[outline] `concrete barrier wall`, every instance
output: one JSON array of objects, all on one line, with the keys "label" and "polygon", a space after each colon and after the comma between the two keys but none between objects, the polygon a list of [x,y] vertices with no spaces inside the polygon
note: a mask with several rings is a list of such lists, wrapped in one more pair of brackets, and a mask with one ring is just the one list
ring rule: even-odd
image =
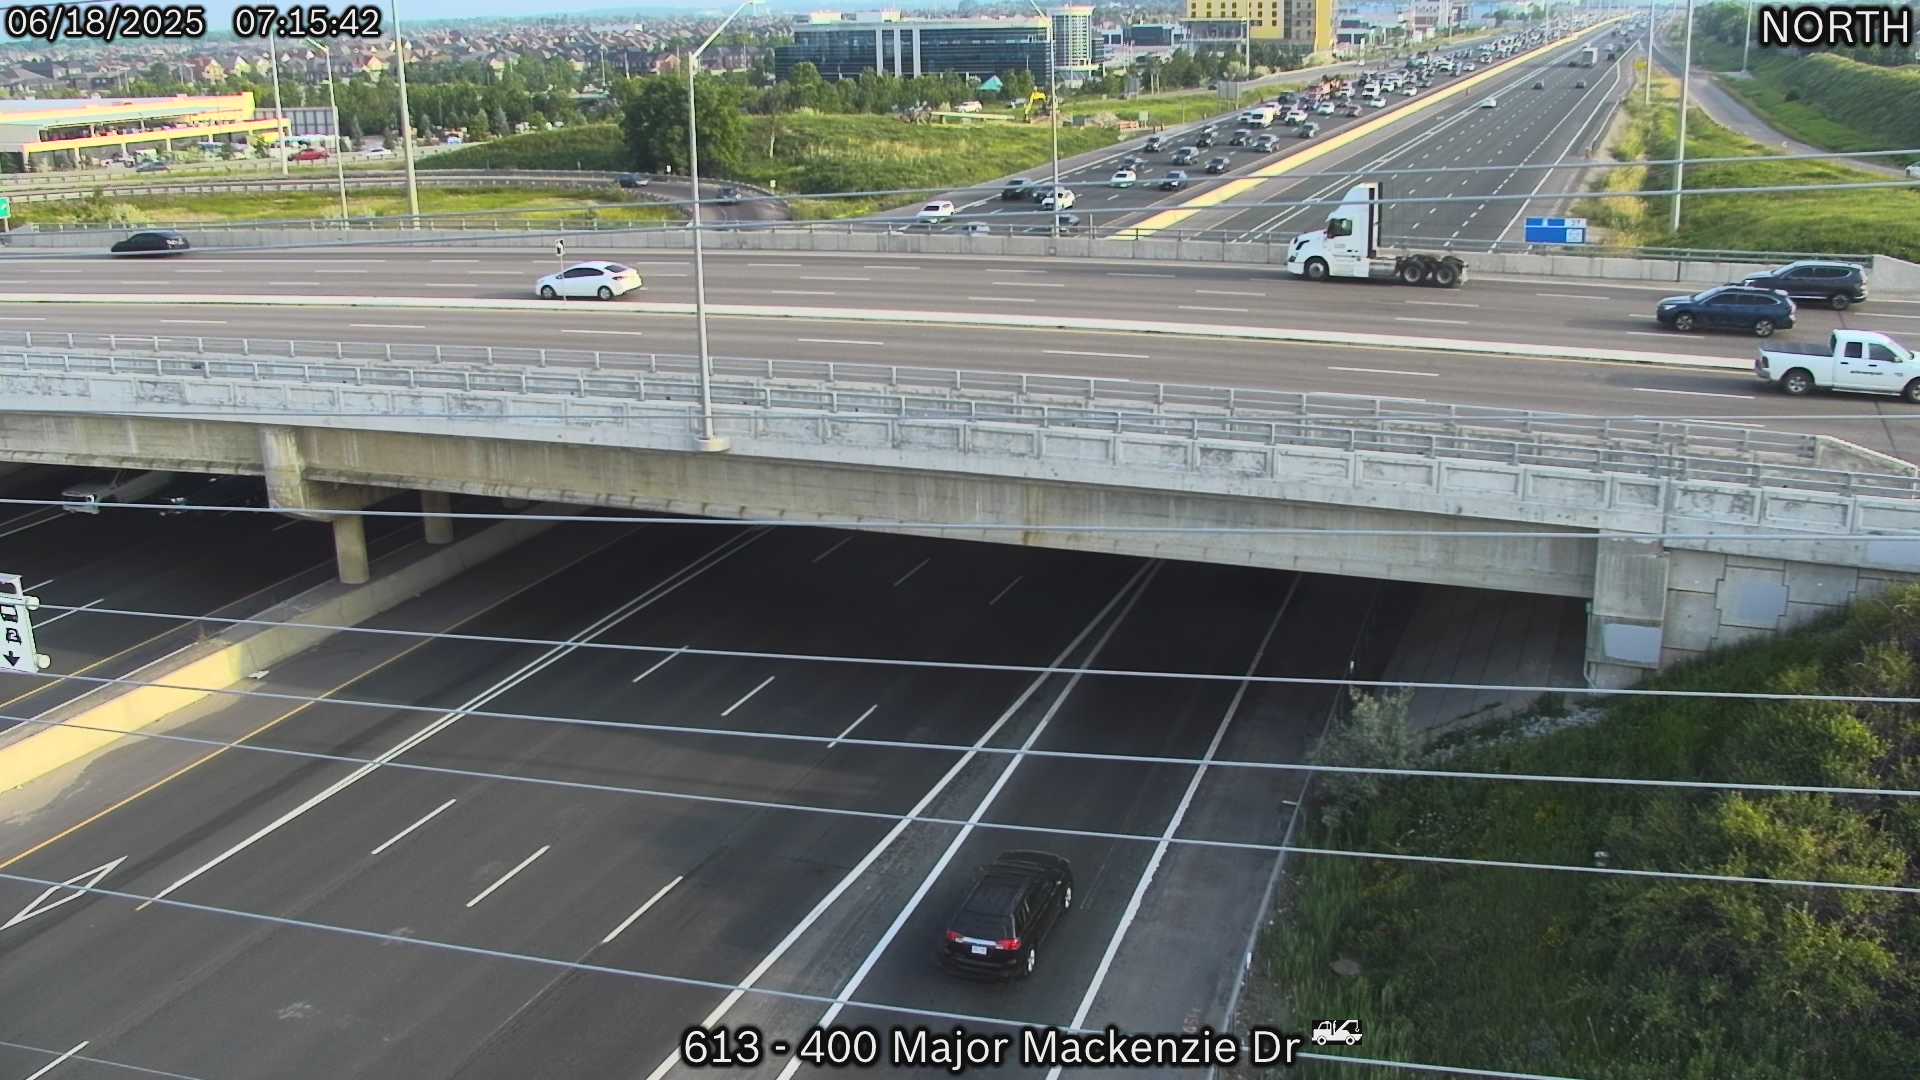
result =
[{"label": "concrete barrier wall", "polygon": [[[443,549],[419,556],[364,585],[345,589],[336,584],[323,585],[263,612],[258,619],[297,625],[269,627],[239,626],[178,656],[166,658],[133,673],[129,678],[168,686],[109,684],[40,718],[69,726],[23,724],[0,738],[0,792],[16,788],[98,752],[243,679],[317,645],[340,631],[311,629],[306,627],[358,625],[550,529],[552,522],[507,520]],[[546,506],[529,513],[565,511]]]}]

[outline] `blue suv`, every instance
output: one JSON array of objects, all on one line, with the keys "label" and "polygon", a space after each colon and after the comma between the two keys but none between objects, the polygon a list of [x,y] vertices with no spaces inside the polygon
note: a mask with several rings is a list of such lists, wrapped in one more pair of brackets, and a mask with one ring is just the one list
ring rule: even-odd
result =
[{"label": "blue suv", "polygon": [[1794,325],[1796,309],[1791,299],[1781,292],[1728,284],[1688,296],[1669,297],[1658,302],[1655,317],[1662,327],[1685,332],[1697,329],[1744,330],[1760,337],[1769,337],[1777,330],[1791,329]]}]

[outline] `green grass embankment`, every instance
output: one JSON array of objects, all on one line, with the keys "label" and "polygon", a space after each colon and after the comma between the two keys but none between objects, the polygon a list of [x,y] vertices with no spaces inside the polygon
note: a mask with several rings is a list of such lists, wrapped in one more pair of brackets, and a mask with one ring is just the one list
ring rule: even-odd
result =
[{"label": "green grass embankment", "polygon": [[[1748,54],[1748,76],[1722,75],[1715,82],[1785,136],[1820,148],[1840,152],[1920,148],[1920,65],[1897,68],[1879,67],[1828,54],[1797,57],[1756,48]],[[1724,72],[1738,72],[1741,60],[1740,49],[1696,37],[1693,51],[1698,65]],[[1875,161],[1904,165],[1920,158],[1890,157]]]},{"label": "green grass embankment", "polygon": [[[1289,863],[1292,876],[1257,947],[1241,1022],[1305,1030],[1322,1018],[1362,1020],[1363,1056],[1604,1080],[1907,1080],[1920,1062],[1920,902],[1906,894],[1309,856]],[[1906,887],[1920,886],[1920,801],[1908,798],[1491,781],[1322,777],[1298,843],[1347,850]],[[1554,708],[1417,749],[1405,764],[1447,770],[1892,789],[1920,789],[1920,709],[1906,705],[1641,697],[1567,714]],[[1906,586],[1809,629],[1724,650],[1652,678],[1651,688],[1903,697],[1920,694],[1920,587]],[[1284,1076],[1346,1078],[1353,1071],[1309,1062]],[[1388,754],[1346,752],[1329,763],[1382,764]]]},{"label": "green grass embankment", "polygon": [[[46,203],[15,203],[15,224],[67,224],[134,227],[153,224],[221,223],[338,218],[339,200],[336,192],[301,191],[288,193],[160,196],[122,199],[93,198]],[[540,210],[539,221],[594,217],[608,221],[635,222],[680,219],[670,208],[640,204],[615,208],[590,208],[613,197],[603,192],[557,192],[507,188],[439,189],[422,185],[419,192],[421,214],[483,214],[496,211],[503,217],[519,219],[529,210]],[[348,190],[349,217],[403,216],[408,212],[405,192],[399,189],[359,192]]]},{"label": "green grass embankment", "polygon": [[[1578,209],[1616,245],[1751,251],[1888,255],[1920,261],[1920,191],[1894,189],[1829,192],[1818,191],[1683,197],[1681,230],[1669,231],[1671,200],[1663,197],[1587,199]],[[1835,184],[1886,181],[1886,177],[1840,164],[1814,161],[1688,165],[1684,174],[1686,189]],[[1661,76],[1655,80],[1654,107],[1648,111],[1638,93],[1628,99],[1629,119],[1611,150],[1616,161],[1640,161],[1673,159],[1677,141],[1677,82]],[[1687,149],[1688,159],[1765,155],[1770,150],[1709,120],[1699,109],[1689,110]],[[1594,188],[1611,191],[1658,190],[1672,186],[1671,166],[1611,169],[1594,181]]]}]

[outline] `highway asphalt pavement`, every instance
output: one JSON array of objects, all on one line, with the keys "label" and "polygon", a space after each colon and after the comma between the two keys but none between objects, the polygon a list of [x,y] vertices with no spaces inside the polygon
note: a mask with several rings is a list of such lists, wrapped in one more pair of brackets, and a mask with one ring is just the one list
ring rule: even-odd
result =
[{"label": "highway asphalt pavement", "polygon": [[[1194,1016],[1218,1025],[1274,856],[1169,845],[1143,886],[1154,843],[1003,831],[1004,824],[1277,844],[1286,831],[1299,784],[1291,773],[1024,758],[636,731],[627,722],[1011,748],[1293,761],[1327,721],[1333,688],[973,671],[343,635],[278,667],[257,688],[427,707],[428,712],[241,699],[202,718],[208,730],[256,733],[249,745],[554,780],[541,784],[386,767],[342,786],[353,765],[239,750],[216,756],[49,844],[30,818],[1,826],[5,872],[61,881],[111,863],[101,887],[390,935],[376,940],[101,897],[80,898],[0,930],[0,1038],[198,1077],[586,1077],[667,1075],[682,1029],[711,1013],[725,992],[640,978],[640,972],[1038,1023],[1106,1022],[1177,1031]],[[1410,586],[928,539],[790,529],[603,525],[562,528],[415,601],[385,622],[439,627],[462,604],[473,613],[458,631],[657,646],[1213,673],[1369,676],[1393,647]],[[1037,978],[1006,988],[951,981],[929,962],[939,923],[977,861],[1014,846],[1054,849],[1075,860],[1076,909],[1048,941]],[[820,1006],[747,994],[724,1018],[792,1039],[821,1017]],[[975,820],[972,829],[658,797],[619,788]],[[596,972],[406,945],[406,938],[603,966]],[[596,719],[596,728],[471,715],[473,709]],[[43,890],[0,881],[0,908],[10,919]],[[911,1014],[854,1008],[840,1022],[913,1023]],[[25,1076],[48,1058],[0,1048],[0,1062]],[[111,1068],[69,1063],[60,1075],[107,1076]],[[510,591],[515,567],[547,568]]]}]

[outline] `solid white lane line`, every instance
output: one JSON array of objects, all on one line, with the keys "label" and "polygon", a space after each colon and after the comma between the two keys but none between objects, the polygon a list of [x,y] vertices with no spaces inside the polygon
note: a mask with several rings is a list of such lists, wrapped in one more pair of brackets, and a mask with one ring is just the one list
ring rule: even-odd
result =
[{"label": "solid white lane line", "polygon": [[439,806],[411,824],[372,850],[368,855],[376,856],[424,825],[453,805],[458,799],[450,798]]},{"label": "solid white lane line", "polygon": [[1043,353],[1049,355],[1057,355],[1144,360],[1152,358],[1145,354],[1129,354],[1093,351],[1044,349]]},{"label": "solid white lane line", "polygon": [[479,275],[508,276],[520,276],[524,274],[524,271],[516,270],[475,270],[468,273]]},{"label": "solid white lane line", "polygon": [[833,339],[797,338],[796,341],[802,343],[811,343],[845,345],[880,347],[884,347],[885,343],[880,341],[849,339]]},{"label": "solid white lane line", "polygon": [[51,584],[55,579],[45,579],[47,580],[29,586],[27,592],[31,594]]},{"label": "solid white lane line", "polygon": [[597,330],[564,329],[559,332],[566,334],[613,336],[645,336],[643,331]]},{"label": "solid white lane line", "polygon": [[11,536],[29,529],[61,520],[67,516],[64,510],[57,508],[49,508],[49,512],[39,517],[21,521],[17,524],[12,524],[6,527],[4,531],[0,531],[0,538]]},{"label": "solid white lane line", "polygon": [[219,274],[225,271],[217,269],[193,268],[174,269],[173,273],[184,274]]},{"label": "solid white lane line", "polygon": [[804,264],[798,263],[761,263],[749,262],[747,265],[751,268],[779,268],[783,269],[794,268],[802,268]]},{"label": "solid white lane line", "polygon": [[[879,960],[977,826],[1025,758],[1024,752],[1010,756],[993,784],[979,802],[961,829],[954,834],[947,847],[841,991],[817,1026],[830,1026]],[[1082,674],[1076,671],[1019,748],[1023,752],[1033,749],[1081,680]],[[1163,563],[1148,565],[1148,580],[1135,591],[1125,607],[1096,641],[1090,656],[1096,658],[1150,585]],[[790,1059],[777,1080],[788,1080],[797,1071],[800,1061],[796,1056]]]},{"label": "solid white lane line", "polygon": [[1244,308],[1222,307],[1196,306],[1193,305],[1179,305],[1179,309],[1183,310],[1245,313],[1249,310]]},{"label": "solid white lane line", "polygon": [[[1249,683],[1243,679],[1225,711],[1202,758],[1135,887],[1069,1026],[1077,1029],[1083,1025],[1108,974],[1126,933],[1137,916],[1145,895],[1157,872],[1171,841],[1175,837],[1222,742],[1244,699]],[[1296,592],[1301,579],[1297,575],[1267,628],[1245,673],[1250,678],[1258,671],[1274,635]],[[1056,1065],[1047,1073],[1047,1080],[1056,1080],[1062,1069]]]},{"label": "solid white lane line", "polygon": [[911,270],[915,271],[923,269],[923,267],[912,265],[863,265],[862,269],[891,271],[896,270]]},{"label": "solid white lane line", "polygon": [[817,564],[825,559],[854,538],[854,534],[850,534],[823,551],[812,559],[810,563]]},{"label": "solid white lane line", "polygon": [[1757,395],[1730,394],[1653,388],[1632,387],[1637,392],[1643,392],[1690,396],[1747,400],[1753,400]]},{"label": "solid white lane line", "polygon": [[416,284],[421,287],[469,289],[476,287],[471,283],[462,282],[424,282]]},{"label": "solid white lane line", "polygon": [[677,876],[653,894],[638,908],[602,939],[601,944],[605,945],[611,942],[636,921],[685,878],[682,876]]},{"label": "solid white lane line", "polygon": [[1884,318],[1910,320],[1920,320],[1920,315],[1907,315],[1878,312],[1864,312],[1855,310],[1850,313],[1857,317]]},{"label": "solid white lane line", "polygon": [[893,582],[893,587],[897,588],[904,583],[926,565],[930,562],[930,556],[923,559],[904,574]]},{"label": "solid white lane line", "polygon": [[1394,321],[1418,323],[1465,326],[1471,325],[1471,321],[1408,317],[1395,317]]},{"label": "solid white lane line", "polygon": [[356,323],[350,324],[350,328],[397,329],[425,330],[429,328],[423,324],[372,324]]},{"label": "solid white lane line", "polygon": [[1439,377],[1439,373],[1385,369],[1378,369],[1359,367],[1329,366],[1327,370],[1335,371],[1403,376]]},{"label": "solid white lane line", "polygon": [[0,317],[0,321],[6,321],[10,322],[19,321],[46,321],[45,317]]},{"label": "solid white lane line", "polygon": [[994,606],[1016,586],[1023,580],[1023,576],[1017,576],[1000,590],[989,602],[990,607]]},{"label": "solid white lane line", "polygon": [[59,1065],[63,1064],[90,1044],[90,1040],[86,1040],[79,1043],[47,1064],[26,1077],[25,1080],[38,1080],[46,1075]]},{"label": "solid white lane line", "polygon": [[1629,318],[1648,320],[1656,319],[1655,315],[1639,312],[1632,312],[1627,314]]},{"label": "solid white lane line", "polygon": [[967,296],[967,300],[991,303],[1003,303],[1007,302],[1020,303],[1037,303],[1037,298],[1004,297]]},{"label": "solid white lane line", "polygon": [[[804,939],[823,915],[889,850],[912,822],[932,804],[1045,683],[1051,674],[1038,674],[996,720],[891,828],[737,985],[701,1022],[701,1028],[714,1028],[795,944]],[[1087,637],[1152,567],[1144,563],[1055,657],[1049,667],[1059,667],[1069,659]],[[680,1052],[674,1049],[644,1079],[661,1080],[681,1061]]]},{"label": "solid white lane line", "polygon": [[1039,287],[1062,288],[1067,286],[1063,283],[1044,283],[1024,282],[994,281],[989,284],[998,287],[1029,288]]},{"label": "solid white lane line", "polygon": [[1135,272],[1109,272],[1107,276],[1131,277],[1140,278],[1162,278],[1169,279],[1174,278],[1178,275],[1170,274]]},{"label": "solid white lane line", "polygon": [[[427,741],[469,713],[524,682],[578,650],[581,643],[594,640],[609,629],[675,591],[767,533],[758,529],[721,542],[624,604],[596,620],[562,644],[553,647],[478,694],[456,710],[448,711],[387,751],[282,814],[135,907],[137,912],[187,885],[405,753]],[[576,566],[616,543],[613,539],[572,561],[565,569]],[[510,594],[509,599],[535,587],[530,584]],[[194,647],[191,641],[174,652]]]},{"label": "solid white lane line", "polygon": [[992,273],[1009,274],[1017,274],[1040,275],[1049,272],[1044,270],[995,267],[988,268]]},{"label": "solid white lane line", "polygon": [[870,277],[858,276],[840,276],[810,275],[810,280],[819,281],[836,281],[859,282],[868,282],[872,280]]},{"label": "solid white lane line", "polygon": [[475,906],[519,873],[549,850],[551,845],[544,845],[526,858],[502,877],[466,903],[467,909]]},{"label": "solid white lane line", "polygon": [[1663,331],[1624,331],[1628,336],[1640,336],[1661,338],[1670,340],[1676,336],[1675,332]]},{"label": "solid white lane line", "polygon": [[662,667],[672,660],[686,652],[690,648],[690,644],[683,646],[660,659],[632,679],[631,683],[636,684]]},{"label": "solid white lane line", "polygon": [[482,260],[470,258],[437,258],[430,260],[434,263],[439,264],[471,264],[480,262]]},{"label": "solid white lane line", "polygon": [[1558,293],[1538,292],[1534,294],[1539,297],[1584,300],[1607,301],[1614,298],[1603,296],[1584,294],[1576,294]]},{"label": "solid white lane line", "polygon": [[1257,297],[1264,297],[1264,293],[1258,292],[1226,290],[1194,289],[1193,291],[1198,294]]},{"label": "solid white lane line", "polygon": [[775,676],[770,676],[738,700],[721,713],[721,717],[726,717],[743,705],[768,685],[775,680]]},{"label": "solid white lane line", "polygon": [[316,281],[270,281],[266,283],[271,287],[307,287],[318,286],[320,283]]},{"label": "solid white lane line", "polygon": [[369,271],[362,269],[317,269],[313,272],[321,274],[367,274]]},{"label": "solid white lane line", "polygon": [[1478,308],[1482,305],[1476,303],[1408,300],[1402,302],[1410,305],[1450,307],[1457,308]]},{"label": "solid white lane line", "polygon": [[163,324],[180,325],[227,325],[227,321],[221,320],[179,319],[162,319],[158,322]]},{"label": "solid white lane line", "polygon": [[75,608],[70,608],[39,623],[37,629],[43,629],[48,626],[79,611],[83,611],[103,602],[106,598],[102,597]]},{"label": "solid white lane line", "polygon": [[844,739],[861,723],[875,712],[878,706],[876,704],[871,706],[866,710],[829,743],[829,748],[837,746],[840,741]]}]

